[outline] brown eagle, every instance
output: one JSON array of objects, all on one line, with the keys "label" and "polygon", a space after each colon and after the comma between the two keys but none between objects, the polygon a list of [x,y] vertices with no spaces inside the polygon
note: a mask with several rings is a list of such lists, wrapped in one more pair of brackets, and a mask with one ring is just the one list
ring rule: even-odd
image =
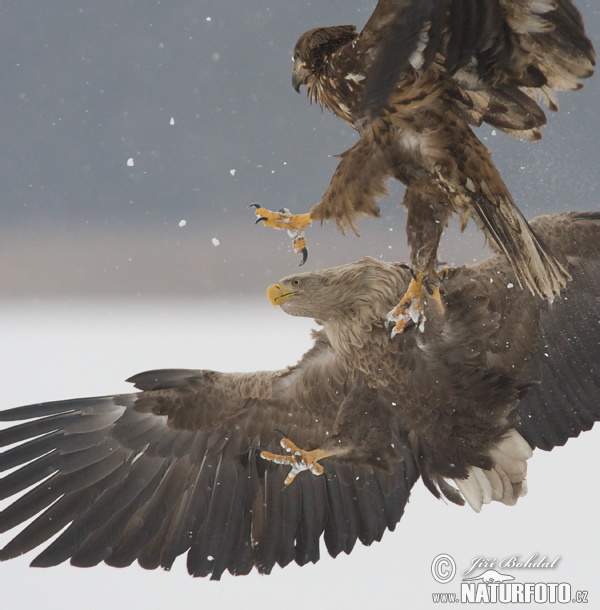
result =
[{"label": "brown eagle", "polygon": [[293,87],[307,86],[309,99],[334,112],[360,133],[360,140],[343,154],[326,193],[308,214],[273,213],[260,207],[255,212],[266,225],[290,230],[297,250],[306,253],[303,229],[312,222],[334,218],[341,229],[355,229],[358,217],[380,215],[376,199],[386,194],[386,180],[396,178],[407,186],[403,202],[408,212],[407,231],[415,280],[397,309],[389,313],[400,331],[409,320],[417,321],[422,313],[421,286],[424,279],[430,295],[435,290],[438,243],[453,213],[460,213],[463,228],[470,216],[485,233],[495,251],[504,252],[520,284],[551,301],[564,288],[569,274],[540,240],[519,211],[491,159],[490,153],[470,128],[485,122],[518,139],[539,140],[546,117],[540,105],[557,111],[554,91],[580,89],[580,79],[592,76],[596,53],[585,33],[581,16],[570,0],[381,0],[360,34],[353,25],[315,28],[300,36],[294,51]]},{"label": "brown eagle", "polygon": [[[29,522],[0,552],[0,561],[27,553],[61,532],[33,561],[34,566],[49,567],[70,559],[72,564],[126,566],[137,560],[144,568],[170,568],[176,558],[186,552],[189,574],[218,579],[226,569],[235,574],[270,572],[275,564],[317,562],[321,536],[331,556],[351,551],[357,540],[368,545],[397,526],[413,485],[420,476],[434,495],[461,504],[466,500],[476,510],[492,500],[513,504],[524,491],[527,460],[533,447],[548,450],[591,428],[600,418],[600,379],[598,375],[600,294],[600,213],[572,213],[540,218],[533,225],[574,279],[553,304],[513,286],[517,280],[505,257],[497,254],[476,266],[453,270],[440,288],[446,314],[431,317],[424,333],[403,333],[390,340],[381,320],[411,280],[406,265],[363,259],[350,265],[288,277],[269,289],[270,298],[291,315],[315,317],[324,328],[315,334],[315,344],[295,366],[272,372],[227,374],[206,370],[158,370],[139,374],[129,379],[141,392],[30,405],[0,412],[0,421],[15,424],[0,431],[0,500],[19,496],[0,513],[0,533]],[[285,445],[293,454],[276,456],[283,435]],[[295,479],[289,486],[290,470],[277,462],[290,463]],[[300,472],[305,467],[323,475]]]}]

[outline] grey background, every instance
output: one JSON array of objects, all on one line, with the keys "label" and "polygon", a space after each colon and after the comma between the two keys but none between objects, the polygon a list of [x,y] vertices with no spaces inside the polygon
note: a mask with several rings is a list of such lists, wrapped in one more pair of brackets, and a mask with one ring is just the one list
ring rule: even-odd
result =
[{"label": "grey background", "polygon": [[[257,201],[275,210],[284,205],[297,212],[307,211],[323,194],[337,162],[333,156],[351,146],[357,136],[341,120],[312,106],[290,87],[291,51],[299,34],[316,25],[354,23],[362,27],[376,3],[352,0],[321,2],[269,2],[265,0],[193,1],[163,2],[122,0],[55,2],[3,0],[0,23],[0,117],[2,202],[0,208],[0,296],[36,296],[105,295],[140,296],[263,292],[267,284],[296,270],[299,261],[284,233],[253,226],[254,217],[246,205]],[[589,80],[581,92],[560,94],[561,112],[550,117],[541,143],[521,143],[485,128],[480,130],[517,202],[527,217],[568,209],[598,209],[598,107],[600,78]],[[403,210],[396,208],[404,187],[392,182],[390,200],[382,203],[382,219],[362,221],[360,240],[352,235],[342,237],[333,226],[308,228],[309,269],[347,262],[366,254],[389,259],[406,259]],[[459,240],[456,231],[448,236],[444,252],[449,263],[462,263],[484,255],[482,236],[473,230]],[[592,38],[598,43],[600,9],[593,2],[577,2]]]}]

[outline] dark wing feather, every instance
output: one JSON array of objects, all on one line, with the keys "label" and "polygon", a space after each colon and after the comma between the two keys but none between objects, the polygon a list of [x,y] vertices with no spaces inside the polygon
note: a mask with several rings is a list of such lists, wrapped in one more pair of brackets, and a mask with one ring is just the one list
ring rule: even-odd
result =
[{"label": "dark wing feather", "polygon": [[327,342],[321,334],[314,347],[296,367],[273,373],[237,374],[179,370],[152,371],[130,378],[141,393],[34,405],[1,412],[0,421],[24,422],[0,432],[0,471],[15,469],[0,480],[0,498],[5,499],[25,490],[24,494],[0,513],[0,531],[4,532],[35,518],[0,551],[0,559],[5,560],[30,551],[66,527],[58,537],[31,562],[36,566],[52,566],[68,559],[76,566],[91,566],[103,561],[112,566],[126,566],[136,560],[145,568],[170,568],[177,556],[186,553],[190,574],[218,579],[225,570],[244,575],[255,566],[266,574],[277,564],[313,562],[319,560],[319,541],[323,535],[332,554],[350,550],[358,538],[367,543],[380,538],[386,528],[392,528],[403,512],[411,488],[418,477],[411,455],[404,450],[404,461],[395,462],[391,472],[370,473],[352,464],[329,463],[325,477],[303,476],[294,485],[284,488],[285,468],[260,459],[261,448],[278,452],[279,429],[303,446],[316,446],[324,441],[343,399],[352,391]]},{"label": "dark wing feather", "polygon": [[507,417],[520,419],[517,429],[531,446],[549,450],[590,429],[595,421],[600,421],[600,376],[596,367],[600,354],[600,289],[597,281],[600,276],[600,243],[597,238],[600,221],[600,213],[567,213],[541,217],[532,222],[534,229],[573,275],[566,290],[551,303],[534,298],[525,291],[513,289],[507,293],[505,286],[516,281],[504,262],[495,256],[477,265],[470,273],[477,272],[472,282],[491,277],[495,283],[478,287],[476,291],[480,300],[487,295],[490,317],[486,325],[497,325],[497,330],[487,336],[485,348],[489,361],[502,371],[518,371],[520,375],[511,382],[520,393],[519,401]]},{"label": "dark wing feather", "polygon": [[412,373],[405,381],[413,385],[405,394],[414,398],[403,402],[403,411],[411,429],[419,434],[408,433],[410,444],[418,442],[418,464],[423,482],[434,495],[444,492],[440,475],[454,479],[460,468],[477,463],[493,441],[505,432],[498,427],[504,421],[511,422],[532,447],[549,449],[590,428],[600,419],[600,376],[598,369],[600,350],[600,289],[597,281],[600,276],[600,213],[569,213],[545,217],[532,224],[574,276],[565,291],[551,304],[516,287],[516,279],[503,256],[496,255],[473,267],[450,271],[440,288],[445,295],[446,309],[442,317],[433,307],[428,318],[429,330],[419,337],[423,354],[413,350],[397,353],[406,360],[397,367]]},{"label": "dark wing feather", "polygon": [[[378,115],[387,102],[390,95],[397,85],[399,77],[409,66],[409,59],[417,48],[425,24],[430,21],[433,30],[441,23],[440,12],[433,10],[434,5],[445,4],[445,0],[379,0],[373,13],[356,40],[340,53],[339,62],[341,67],[346,62],[354,62],[356,57],[367,64],[362,68],[366,76],[359,114],[362,115],[367,109],[374,115]],[[434,47],[430,45],[431,52],[432,56]]]},{"label": "dark wing feather", "polygon": [[[513,412],[520,417],[519,431],[532,446],[547,450],[564,445],[569,438],[576,437],[583,431],[589,430],[600,417],[600,404],[598,400],[600,389],[600,372],[598,365],[600,350],[600,338],[598,330],[600,315],[600,251],[597,238],[597,230],[600,214],[569,214],[571,225],[568,240],[564,240],[567,228],[563,222],[552,233],[543,235],[550,242],[560,240],[563,245],[559,250],[570,258],[572,278],[568,293],[559,296],[541,315],[539,344],[520,379],[526,393]],[[573,332],[574,320],[581,332]]]},{"label": "dark wing feather", "polygon": [[[507,92],[521,87],[538,88],[547,86],[558,90],[579,88],[578,79],[589,77],[593,72],[595,52],[592,44],[585,34],[581,16],[570,0],[560,0],[553,11],[539,3],[530,5],[520,0],[405,0],[401,2],[380,1],[357,41],[342,52],[341,57],[357,58],[364,63],[365,79],[358,116],[376,117],[382,114],[394,91],[412,69],[423,74],[436,62],[461,90],[470,94],[484,91],[496,104],[496,111],[483,112],[483,120],[501,128],[497,121],[509,111],[498,105],[498,89],[513,98],[516,94]],[[537,128],[543,124],[543,111],[537,110]],[[527,115],[528,110],[524,109],[514,115],[518,121]],[[514,124],[509,130],[520,132],[529,130]],[[540,137],[538,133],[514,134],[520,137]],[[545,104],[554,111],[556,107],[550,96]]]}]

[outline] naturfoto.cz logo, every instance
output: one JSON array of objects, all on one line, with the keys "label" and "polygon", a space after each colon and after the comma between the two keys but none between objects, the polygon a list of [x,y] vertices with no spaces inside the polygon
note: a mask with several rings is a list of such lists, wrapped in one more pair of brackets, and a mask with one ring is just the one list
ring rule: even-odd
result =
[{"label": "naturfoto.cz logo", "polygon": [[[573,590],[569,583],[559,582],[519,582],[518,578],[505,571],[509,569],[517,570],[530,569],[554,569],[560,558],[550,559],[535,554],[522,561],[517,555],[500,560],[478,557],[473,559],[470,567],[463,571],[459,594],[452,592],[437,592],[432,594],[433,603],[524,603],[549,604],[588,603],[587,591]],[[440,554],[434,558],[431,567],[432,577],[440,584],[450,583],[455,577],[457,570],[455,560],[449,554]]]}]

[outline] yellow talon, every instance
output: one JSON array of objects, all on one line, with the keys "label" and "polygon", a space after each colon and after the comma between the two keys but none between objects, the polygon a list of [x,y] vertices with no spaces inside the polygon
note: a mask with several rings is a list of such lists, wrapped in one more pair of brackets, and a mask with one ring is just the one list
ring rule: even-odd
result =
[{"label": "yellow talon", "polygon": [[308,253],[304,236],[304,229],[314,221],[309,213],[299,214],[291,214],[288,209],[283,209],[278,212],[273,212],[257,205],[253,204],[249,207],[254,207],[256,216],[258,217],[256,223],[261,222],[266,226],[274,228],[287,230],[288,233],[293,240],[293,245],[295,252],[303,255],[301,266],[305,263],[308,257]]},{"label": "yellow talon", "polygon": [[291,214],[286,208],[276,213],[261,207],[259,207],[254,210],[258,220],[263,222],[265,226],[301,233],[307,226],[313,222],[310,213],[298,214]]},{"label": "yellow talon", "polygon": [[299,254],[303,253],[306,248],[306,241],[304,237],[298,237],[294,239],[293,243],[294,251]]},{"label": "yellow talon", "polygon": [[276,454],[266,451],[261,452],[262,458],[275,463],[291,466],[291,470],[284,481],[285,485],[291,484],[297,475],[304,470],[310,470],[313,474],[318,476],[323,474],[324,470],[322,465],[317,461],[331,455],[330,453],[318,449],[311,451],[306,451],[299,448],[289,439],[283,438],[280,442],[281,446],[291,455],[282,455]]},{"label": "yellow talon", "polygon": [[441,310],[444,311],[444,306],[439,288],[436,286],[428,286],[428,300],[430,299],[437,303]]},{"label": "yellow talon", "polygon": [[[386,322],[396,322],[391,333],[392,338],[397,334],[403,332],[410,322],[417,324],[420,331],[423,332],[426,319],[425,312],[425,299],[433,301],[444,311],[444,306],[438,286],[430,284],[424,276],[423,272],[418,272],[412,279],[405,293],[397,306],[387,314]],[[425,288],[427,294],[423,298],[423,288]]]},{"label": "yellow talon", "polygon": [[420,300],[422,291],[423,281],[423,273],[419,272],[416,276],[412,278],[410,284],[401,300],[396,309],[399,310],[404,308],[408,305],[414,300]]}]

